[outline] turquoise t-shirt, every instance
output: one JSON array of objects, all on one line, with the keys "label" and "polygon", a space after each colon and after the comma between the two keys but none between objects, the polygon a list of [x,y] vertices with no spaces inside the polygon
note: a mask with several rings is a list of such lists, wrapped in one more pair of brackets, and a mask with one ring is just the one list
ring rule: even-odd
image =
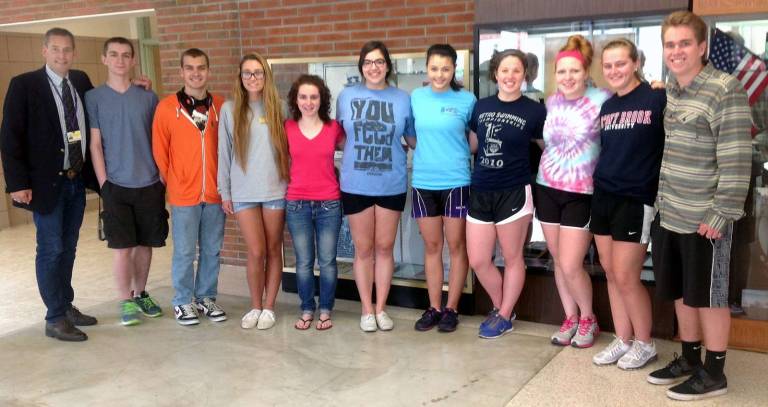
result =
[{"label": "turquoise t-shirt", "polygon": [[340,174],[340,187],[343,192],[371,196],[385,196],[405,193],[407,189],[406,160],[406,153],[402,145],[404,136],[414,135],[410,103],[410,97],[407,92],[391,86],[381,90],[371,90],[362,84],[342,90],[337,100],[337,120],[344,129],[346,137]]},{"label": "turquoise t-shirt", "polygon": [[467,128],[476,100],[475,96],[466,90],[438,92],[434,92],[429,85],[412,91],[411,103],[414,119],[417,142],[413,158],[413,168],[412,183],[413,187],[431,190],[441,190],[470,185],[470,162],[471,158],[467,138]]}]

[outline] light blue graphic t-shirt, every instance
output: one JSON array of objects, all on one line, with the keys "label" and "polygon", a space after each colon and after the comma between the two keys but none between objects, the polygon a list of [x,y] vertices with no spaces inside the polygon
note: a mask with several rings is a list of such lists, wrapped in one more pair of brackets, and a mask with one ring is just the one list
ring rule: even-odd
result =
[{"label": "light blue graphic t-shirt", "polygon": [[434,92],[429,85],[412,91],[411,102],[414,119],[417,142],[414,154],[412,182],[413,187],[431,190],[441,190],[470,185],[470,162],[471,158],[467,138],[468,125],[476,99],[474,95],[466,90],[438,92]]},{"label": "light blue graphic t-shirt", "polygon": [[410,97],[407,92],[391,86],[381,90],[368,89],[365,84],[343,89],[337,100],[337,119],[342,125],[346,134],[346,140],[342,162],[340,186],[343,192],[372,196],[395,195],[405,193],[407,188],[406,163],[406,153],[402,146],[402,136],[414,135],[413,120],[410,107]]}]

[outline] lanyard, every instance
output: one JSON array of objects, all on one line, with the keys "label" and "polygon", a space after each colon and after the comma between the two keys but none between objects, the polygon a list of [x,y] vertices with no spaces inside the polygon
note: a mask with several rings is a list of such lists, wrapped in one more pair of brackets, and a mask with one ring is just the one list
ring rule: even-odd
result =
[{"label": "lanyard", "polygon": [[[62,108],[64,107],[63,103],[63,94],[59,91],[58,87],[52,80],[48,74],[45,74],[48,80],[62,104]],[[74,120],[78,121],[77,114],[78,100],[77,95],[70,95],[73,99],[74,109],[73,114],[75,115]],[[70,81],[70,93],[72,93],[72,86]],[[67,119],[73,119],[72,117]]]}]

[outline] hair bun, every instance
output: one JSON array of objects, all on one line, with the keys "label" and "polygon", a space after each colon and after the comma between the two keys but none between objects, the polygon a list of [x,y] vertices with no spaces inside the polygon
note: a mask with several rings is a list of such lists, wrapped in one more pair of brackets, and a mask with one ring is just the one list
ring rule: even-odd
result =
[{"label": "hair bun", "polygon": [[584,37],[581,35],[577,34],[575,35],[571,35],[568,39],[566,45],[561,48],[560,51],[573,51],[571,50],[579,51],[582,55],[584,59],[585,63],[585,68],[588,70],[591,64],[593,57],[593,48],[590,42]]}]

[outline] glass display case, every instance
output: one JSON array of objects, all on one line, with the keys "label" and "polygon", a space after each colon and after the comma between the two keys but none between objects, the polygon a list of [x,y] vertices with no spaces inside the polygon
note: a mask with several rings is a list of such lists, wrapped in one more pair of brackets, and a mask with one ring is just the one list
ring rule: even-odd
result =
[{"label": "glass display case", "polygon": [[[286,97],[292,83],[300,73],[316,74],[325,80],[333,96],[331,117],[335,117],[335,100],[339,93],[346,87],[354,86],[361,83],[362,79],[357,66],[357,56],[342,57],[273,59],[269,60],[281,96]],[[411,216],[410,178],[412,167],[412,150],[408,155],[409,190],[405,209],[401,216],[394,248],[395,268],[393,285],[417,288],[426,288],[424,269],[424,245],[416,222]],[[424,53],[410,53],[408,54],[390,54],[396,71],[391,84],[409,92],[428,83],[426,72],[426,59]],[[352,280],[352,261],[354,257],[354,249],[347,219],[344,216],[339,237],[337,258],[340,280]],[[470,73],[470,53],[466,50],[459,50],[456,73],[457,81],[471,88]],[[295,273],[295,261],[290,236],[286,233],[284,248],[286,273]],[[445,279],[444,291],[447,291],[449,259],[447,243],[443,255]],[[470,295],[473,291],[472,274],[469,273],[463,292]],[[336,167],[340,168],[342,152],[336,151]],[[316,265],[315,273],[319,273]]]},{"label": "glass display case", "polygon": [[[729,288],[732,314],[742,316],[749,319],[768,320],[768,91],[759,89],[758,85],[764,77],[757,75],[755,79],[744,78],[745,87],[750,88],[749,94],[756,93],[752,99],[751,110],[753,122],[752,137],[752,174],[749,193],[745,205],[745,216],[735,224],[730,282]],[[762,66],[754,65],[754,72],[765,72],[768,55],[768,16],[753,16],[739,20],[732,17],[707,17],[709,25],[722,31],[734,39],[735,47],[743,47],[762,59]],[[736,77],[744,77],[736,73]]]}]

